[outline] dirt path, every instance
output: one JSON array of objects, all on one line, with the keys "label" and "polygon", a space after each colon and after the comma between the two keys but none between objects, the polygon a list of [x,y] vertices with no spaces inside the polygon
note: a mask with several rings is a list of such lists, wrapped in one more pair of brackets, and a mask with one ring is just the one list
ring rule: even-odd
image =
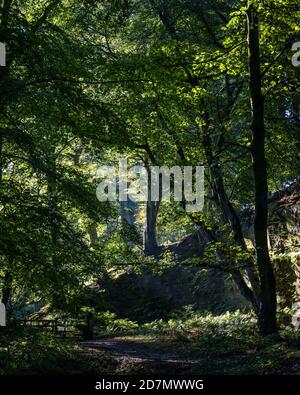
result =
[{"label": "dirt path", "polygon": [[110,338],[87,341],[80,343],[83,347],[92,351],[107,351],[116,358],[131,363],[141,363],[148,362],[184,365],[198,364],[203,361],[199,359],[194,359],[189,356],[188,355],[184,348],[177,350],[173,350],[166,346],[158,343],[154,340],[136,337],[116,337],[114,338]]},{"label": "dirt path", "polygon": [[[181,342],[173,343],[173,342],[145,336],[126,336],[122,337],[105,338],[88,341],[80,342],[80,345],[87,357],[96,362],[102,361],[107,358],[107,365],[112,367],[117,374],[180,374],[224,374],[224,372],[239,372],[241,366],[248,365],[251,372],[253,365],[263,357],[258,352],[257,359],[253,353],[231,353],[214,356],[204,353],[198,354],[195,358],[185,343]],[[299,374],[299,361],[300,355],[299,349],[291,349],[281,362],[271,370],[265,370],[272,374]],[[264,358],[270,358],[266,354]],[[103,369],[103,363],[99,369]]]}]

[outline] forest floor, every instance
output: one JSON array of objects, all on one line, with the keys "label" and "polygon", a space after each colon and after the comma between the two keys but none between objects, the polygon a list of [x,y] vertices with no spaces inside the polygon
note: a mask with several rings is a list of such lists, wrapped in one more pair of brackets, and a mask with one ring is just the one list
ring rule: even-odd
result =
[{"label": "forest floor", "polygon": [[276,347],[273,346],[267,349],[250,349],[245,352],[233,352],[212,354],[211,351],[195,353],[191,345],[184,342],[167,342],[163,339],[139,335],[141,336],[127,336],[97,339],[93,341],[79,342],[82,349],[81,355],[97,364],[99,359],[103,360],[103,357],[111,358],[111,366],[114,365],[114,372],[120,374],[208,374],[300,374],[300,351],[297,347],[283,350],[280,344]]},{"label": "forest floor", "polygon": [[96,357],[98,352],[104,351],[118,362],[120,372],[125,371],[136,373],[145,371],[150,372],[161,372],[166,373],[170,372],[177,373],[187,373],[193,370],[193,366],[204,366],[207,361],[204,357],[200,358],[192,357],[183,343],[180,347],[178,344],[171,346],[154,338],[147,336],[125,336],[123,337],[116,337],[83,342],[81,344],[85,350],[91,353]]},{"label": "forest floor", "polygon": [[185,375],[189,374],[210,375],[300,374],[300,333],[289,326],[282,325],[278,335],[262,338],[257,331],[256,323],[251,314],[233,312],[217,316],[193,313],[181,318],[173,318],[166,321],[158,320],[140,325],[125,319],[114,319],[111,323],[96,327],[94,340],[84,341],[78,336],[61,339],[49,333],[22,327],[12,327],[0,336],[0,374],[99,375],[138,374],[168,375],[167,374]]}]

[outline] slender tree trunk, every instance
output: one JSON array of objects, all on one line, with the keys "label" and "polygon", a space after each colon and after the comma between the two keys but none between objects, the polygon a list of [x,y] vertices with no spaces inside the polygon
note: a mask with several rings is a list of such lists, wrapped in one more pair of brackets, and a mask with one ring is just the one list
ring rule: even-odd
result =
[{"label": "slender tree trunk", "polygon": [[[248,286],[242,274],[241,270],[237,269],[230,270],[229,268],[228,272],[232,275],[233,280],[238,288],[242,296],[251,303],[255,312],[258,313],[259,309],[257,295],[256,297],[255,291]],[[201,226],[201,235],[203,239],[208,243],[216,242],[217,240],[213,234],[211,230],[205,228],[205,226]],[[222,261],[224,260],[223,255],[220,251],[217,251],[216,256],[218,260]]]},{"label": "slender tree trunk", "polygon": [[276,312],[276,291],[275,278],[269,255],[267,231],[268,219],[268,196],[267,173],[267,165],[265,155],[265,132],[264,109],[264,98],[262,92],[262,84],[260,58],[259,27],[257,12],[254,6],[250,4],[247,11],[249,64],[250,81],[249,83],[252,113],[252,152],[253,168],[255,184],[255,214],[254,229],[256,256],[260,280],[260,307],[258,319],[259,323],[259,328],[262,335],[272,334],[277,332]]},{"label": "slender tree trunk", "polygon": [[[229,224],[233,232],[233,236],[235,244],[240,246],[243,251],[247,253],[247,247],[245,242],[241,224],[239,217],[229,199],[224,185],[223,176],[219,164],[214,161],[212,149],[212,145],[208,130],[208,118],[206,115],[206,124],[203,129],[204,134],[203,143],[204,148],[211,175],[213,193],[221,212],[224,223]],[[248,298],[251,302],[255,311],[258,311],[259,306],[258,295],[258,281],[255,275],[253,265],[253,259],[249,258],[245,263],[245,267],[249,282],[250,282],[252,289],[246,290],[245,282],[242,281],[243,277],[241,270],[234,270],[232,274],[234,279],[242,294]]]}]

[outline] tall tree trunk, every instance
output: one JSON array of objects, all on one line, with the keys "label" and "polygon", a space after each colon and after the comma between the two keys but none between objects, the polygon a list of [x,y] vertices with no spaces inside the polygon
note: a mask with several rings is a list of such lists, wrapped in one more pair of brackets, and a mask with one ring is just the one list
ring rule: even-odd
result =
[{"label": "tall tree trunk", "polygon": [[264,98],[262,92],[262,85],[260,55],[259,30],[259,24],[257,12],[253,4],[250,4],[247,10],[249,65],[250,80],[249,83],[251,102],[252,116],[252,155],[255,186],[255,210],[254,233],[257,264],[259,272],[260,282],[260,306],[258,319],[259,323],[259,328],[262,335],[272,334],[277,332],[276,312],[276,293],[275,278],[269,255],[267,231],[268,219],[268,196],[267,173],[267,165],[265,155],[265,131],[264,108]]},{"label": "tall tree trunk", "polygon": [[[259,309],[257,296],[256,295],[255,290],[251,289],[246,282],[242,274],[241,270],[237,269],[228,269],[228,270],[232,276],[233,280],[234,281],[242,296],[251,303],[255,312],[258,313]],[[201,226],[201,235],[204,240],[208,243],[216,242],[217,240],[212,231],[208,229],[205,226]],[[218,260],[222,261],[224,260],[223,255],[220,251],[217,251],[216,256]]]},{"label": "tall tree trunk", "polygon": [[159,202],[152,202],[150,198],[146,203],[146,221],[144,233],[144,251],[146,255],[156,255],[158,252],[158,246],[157,242],[156,229],[157,217],[159,209]]},{"label": "tall tree trunk", "polygon": [[[151,174],[151,167],[147,160],[146,165],[148,177],[148,198],[146,204],[146,220],[144,232],[143,243],[144,254],[149,255],[157,256],[159,253],[159,247],[158,247],[156,230],[157,222],[157,217],[159,212],[162,195],[161,192],[161,187],[162,179],[160,175],[159,180],[159,197],[158,201],[152,201],[151,184],[152,179]],[[156,159],[147,141],[146,140],[145,148],[151,165],[158,166]]]}]

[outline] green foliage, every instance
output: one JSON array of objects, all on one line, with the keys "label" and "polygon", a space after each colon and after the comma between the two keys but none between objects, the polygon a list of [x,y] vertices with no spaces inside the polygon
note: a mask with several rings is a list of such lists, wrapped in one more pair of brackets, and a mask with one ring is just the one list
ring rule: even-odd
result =
[{"label": "green foliage", "polygon": [[285,307],[291,308],[292,304],[295,299],[296,287],[296,274],[293,265],[291,257],[289,255],[279,254],[273,258],[273,264],[277,281],[277,290],[279,307],[282,309],[287,308]]},{"label": "green foliage", "polygon": [[[7,313],[14,317],[34,301],[52,305],[58,311],[80,317],[93,309],[102,330],[110,334],[121,334],[140,330],[136,322],[117,317],[112,313],[95,313],[110,308],[101,300],[97,306],[89,290],[102,276],[130,268],[138,274],[146,268],[160,274],[167,268],[175,268],[178,263],[174,255],[164,252],[158,265],[156,257],[144,257],[141,234],[145,221],[144,206],[137,205],[132,225],[124,223],[119,204],[99,203],[95,195],[97,166],[105,164],[116,165],[119,155],[127,156],[130,164],[194,166],[204,164],[208,170],[218,169],[224,183],[224,190],[236,212],[254,201],[254,186],[251,168],[251,118],[248,85],[245,2],[183,0],[155,1],[51,1],[17,0],[3,3],[0,12],[0,41],[7,43],[8,63],[0,72],[0,288],[9,300]],[[290,40],[298,37],[299,25],[297,20],[298,0],[271,0],[263,2],[255,1],[260,21],[261,60],[263,69],[263,92],[265,96],[266,150],[270,191],[274,189],[299,174],[299,71],[291,63]],[[206,265],[229,272],[234,268],[244,271],[245,263],[254,258],[251,250],[238,245],[213,193],[213,181],[207,171],[205,189],[206,199],[204,213],[187,214],[181,204],[162,202],[157,222],[157,237],[159,244],[173,243],[204,226],[217,241],[206,244],[202,257],[190,259],[186,263],[199,268]],[[258,342],[251,315],[229,314],[219,317],[194,315],[146,324],[141,330],[163,331],[214,357],[213,343],[217,348],[216,355],[248,351]],[[49,354],[50,371],[58,354],[66,355],[55,339],[24,333],[9,346],[17,353],[16,365],[7,355],[7,371],[38,370],[39,355]],[[295,279],[292,271],[279,256],[274,260],[278,279],[278,294],[282,316],[293,300],[292,283]],[[142,295],[133,286],[131,298],[136,298],[135,315],[145,319],[163,315],[168,308],[157,295]],[[209,296],[212,280],[209,269],[204,268],[191,283],[196,295]],[[254,369],[271,369],[268,362],[282,351],[281,346],[271,344],[270,355],[255,353]],[[208,160],[204,145],[205,130],[211,141],[212,161]],[[203,281],[198,288],[196,282],[200,276]],[[90,306],[79,312],[80,306]]]},{"label": "green foliage", "polygon": [[103,374],[111,374],[115,372],[117,368],[117,364],[114,359],[100,352],[95,355],[86,352],[72,342],[67,342],[55,337],[49,333],[36,330],[10,326],[3,331],[0,335],[0,375],[33,374],[46,375],[87,374],[94,375],[99,374],[99,370]]},{"label": "green foliage", "polygon": [[9,327],[5,333],[1,333],[0,344],[1,361],[0,374],[29,374],[45,374],[43,373],[62,374],[64,371],[64,365],[63,361],[71,357],[71,349],[70,345],[61,342],[50,334],[46,334],[42,332],[27,330],[23,328]]},{"label": "green foliage", "polygon": [[[262,339],[256,329],[256,317],[252,314],[245,314],[238,311],[219,315],[198,313],[188,306],[185,310],[179,311],[167,320],[160,319],[137,326],[125,319],[127,328],[125,332],[127,340],[139,343],[148,343],[153,344],[152,350],[168,350],[168,354],[184,355],[184,359],[194,361],[185,372],[196,374],[259,374],[292,373],[297,371],[297,363],[299,359],[298,350],[300,340],[299,333],[290,325],[283,325],[279,337],[270,336]],[[106,336],[119,336],[123,334],[119,319],[113,314],[106,312],[103,316],[109,324]],[[157,373],[161,368],[169,372],[175,367],[151,366],[144,364],[136,372],[144,374],[148,372]],[[129,364],[125,369],[126,373],[135,372],[134,367]],[[111,332],[110,328],[114,328],[120,325],[120,330]]]},{"label": "green foliage", "polygon": [[100,327],[99,329],[103,331],[106,335],[121,335],[133,333],[139,326],[137,322],[131,321],[126,318],[117,318],[117,315],[108,311],[97,314],[97,321],[100,322]]}]

